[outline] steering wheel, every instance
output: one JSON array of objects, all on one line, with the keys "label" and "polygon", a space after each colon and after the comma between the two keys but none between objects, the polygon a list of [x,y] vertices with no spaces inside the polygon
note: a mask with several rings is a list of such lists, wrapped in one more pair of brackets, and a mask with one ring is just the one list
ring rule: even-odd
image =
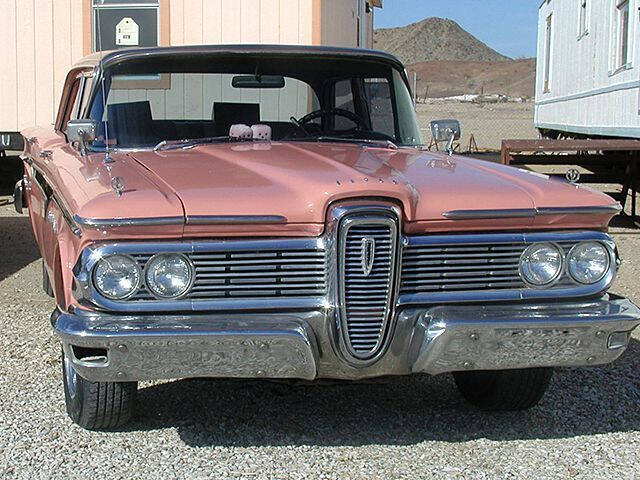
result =
[{"label": "steering wheel", "polygon": [[290,119],[294,124],[302,129],[306,134],[310,133],[305,129],[305,125],[314,120],[321,117],[334,116],[339,116],[344,117],[352,121],[356,124],[356,129],[359,130],[368,128],[367,123],[358,115],[345,109],[337,108],[332,108],[328,109],[319,109],[312,112],[299,119],[292,117]]}]

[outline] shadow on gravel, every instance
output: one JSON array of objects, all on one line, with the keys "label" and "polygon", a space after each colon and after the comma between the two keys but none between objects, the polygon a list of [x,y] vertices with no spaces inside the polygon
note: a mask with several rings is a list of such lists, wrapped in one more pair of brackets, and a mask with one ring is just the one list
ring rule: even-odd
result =
[{"label": "shadow on gravel", "polygon": [[40,254],[35,244],[28,215],[20,216],[0,216],[0,282],[39,258]]},{"label": "shadow on gravel", "polygon": [[161,384],[139,389],[138,421],[129,430],[152,430],[176,427],[182,440],[191,447],[224,446],[252,447],[313,445],[330,446],[353,446],[374,444],[409,445],[425,441],[461,442],[481,438],[501,440],[544,439],[640,430],[640,342],[633,339],[628,350],[614,365],[595,368],[558,370],[549,391],[539,406],[526,412],[489,413],[476,410],[461,399],[450,376],[416,376],[384,379],[366,383],[291,384],[252,380],[186,380]]}]

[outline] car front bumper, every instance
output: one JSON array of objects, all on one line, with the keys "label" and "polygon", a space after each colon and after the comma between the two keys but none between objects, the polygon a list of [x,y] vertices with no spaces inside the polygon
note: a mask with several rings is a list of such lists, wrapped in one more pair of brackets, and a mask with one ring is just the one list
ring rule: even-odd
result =
[{"label": "car front bumper", "polygon": [[600,299],[581,303],[475,305],[408,308],[399,311],[389,332],[392,337],[384,354],[371,364],[354,365],[340,354],[334,310],[286,313],[151,315],[124,316],[92,313],[53,312],[52,324],[77,372],[89,381],[133,381],[192,377],[293,378],[312,380],[317,378],[358,379],[386,375],[400,375],[422,372],[430,374],[467,370],[484,370],[557,366],[565,367],[607,364],[618,358],[626,348],[632,331],[640,322],[640,310],[627,299],[611,299],[607,296]]}]

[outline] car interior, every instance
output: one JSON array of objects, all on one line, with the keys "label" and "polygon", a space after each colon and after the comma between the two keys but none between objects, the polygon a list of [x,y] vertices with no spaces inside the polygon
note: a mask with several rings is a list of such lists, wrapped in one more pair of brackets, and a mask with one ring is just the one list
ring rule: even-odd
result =
[{"label": "car interior", "polygon": [[[185,105],[180,114],[171,117],[168,111],[158,115],[153,95],[158,95],[158,90],[143,90],[138,86],[128,91],[122,87],[122,80],[118,80],[117,95],[108,94],[106,115],[100,114],[102,121],[97,144],[104,143],[107,133],[109,145],[121,147],[149,147],[168,141],[229,136],[230,128],[235,124],[253,125],[260,124],[270,127],[272,140],[302,139],[322,135],[353,137],[363,139],[395,141],[397,132],[391,84],[391,68],[383,63],[314,61],[302,58],[299,65],[281,65],[266,61],[243,61],[235,57],[229,64],[216,64],[216,71],[208,71],[201,63],[190,66],[180,62],[181,70],[172,70],[171,65],[128,65],[127,78],[135,78],[135,74],[145,78],[165,75],[200,76],[227,75],[223,81],[227,94],[233,101],[219,96],[207,99],[201,80],[194,88],[198,95],[203,92],[198,115],[187,115]],[[304,86],[304,101],[298,100],[298,110],[290,112],[280,104],[279,115],[274,115],[269,101],[263,100],[270,92],[280,90],[284,99],[291,97],[290,91],[281,89],[296,82]],[[101,95],[96,95],[94,103],[102,102]],[[184,104],[189,103],[184,92]],[[113,79],[119,74],[115,68]]]}]

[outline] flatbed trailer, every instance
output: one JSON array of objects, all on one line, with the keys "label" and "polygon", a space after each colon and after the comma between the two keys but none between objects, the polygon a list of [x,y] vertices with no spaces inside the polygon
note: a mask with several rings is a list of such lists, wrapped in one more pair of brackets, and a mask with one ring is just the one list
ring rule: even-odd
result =
[{"label": "flatbed trailer", "polygon": [[[637,205],[637,194],[640,183],[640,140],[628,139],[564,139],[560,140],[546,139],[525,140],[521,139],[507,139],[502,141],[501,154],[501,164],[517,166],[532,165],[562,165],[579,166],[591,172],[580,176],[580,183],[605,184],[616,184],[621,185],[621,192],[607,192],[619,201],[623,207],[623,213],[630,194],[631,198],[631,219],[638,226]],[[558,173],[548,173],[553,176]]]}]

